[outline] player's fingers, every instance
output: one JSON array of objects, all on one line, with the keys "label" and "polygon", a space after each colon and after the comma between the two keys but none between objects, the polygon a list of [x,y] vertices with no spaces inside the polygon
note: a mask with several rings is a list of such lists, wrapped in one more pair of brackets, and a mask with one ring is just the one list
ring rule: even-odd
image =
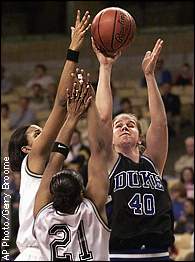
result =
[{"label": "player's fingers", "polygon": [[71,39],[72,39],[75,29],[72,25],[71,28]]},{"label": "player's fingers", "polygon": [[161,40],[158,45],[157,49],[156,50],[153,54],[155,60],[157,60],[159,56],[162,49],[163,40]]},{"label": "player's fingers", "polygon": [[80,68],[77,67],[75,71],[77,76],[78,76],[78,75],[80,72]]},{"label": "player's fingers", "polygon": [[122,52],[120,50],[118,51],[115,53],[114,53],[113,57],[115,60],[119,58],[121,56]]},{"label": "player's fingers", "polygon": [[82,31],[81,36],[82,37],[83,37],[85,33],[86,33],[91,26],[91,24],[89,24],[86,29]]},{"label": "player's fingers", "polygon": [[81,92],[82,91],[82,87],[83,83],[82,76],[81,74],[78,74],[76,78],[77,86],[77,90],[79,91],[76,91],[76,94],[78,95],[76,95],[79,100]]},{"label": "player's fingers", "polygon": [[151,53],[151,51],[147,51],[144,58],[146,58],[150,57]]},{"label": "player's fingers", "polygon": [[80,28],[82,28],[82,27],[87,19],[88,19],[89,11],[86,11],[80,23]]},{"label": "player's fingers", "polygon": [[70,94],[70,90],[68,89],[66,89],[67,93],[67,105],[70,104],[70,99],[71,101]]},{"label": "player's fingers", "polygon": [[86,82],[87,77],[86,74],[85,70],[83,69],[81,69],[80,72],[82,76],[83,81]]},{"label": "player's fingers", "polygon": [[156,42],[156,43],[152,51],[152,53],[155,53],[156,52],[161,41],[160,37]]},{"label": "player's fingers", "polygon": [[76,92],[77,82],[74,82],[73,85],[72,91],[72,95],[71,99],[75,99],[76,95]]},{"label": "player's fingers", "polygon": [[80,10],[77,10],[77,15],[75,24],[75,28],[77,28],[80,22]]},{"label": "player's fingers", "polygon": [[94,37],[91,37],[92,47],[95,53],[98,53],[99,51],[95,44],[95,42],[93,38]]},{"label": "player's fingers", "polygon": [[82,91],[82,93],[81,96],[82,94],[84,101],[85,99],[86,98],[89,91],[89,85],[84,85],[84,87]]},{"label": "player's fingers", "polygon": [[88,25],[89,23],[90,15],[88,15],[86,19],[82,25],[81,28],[82,31],[85,30],[85,29]]},{"label": "player's fingers", "polygon": [[72,72],[71,74],[70,74],[72,78],[75,78],[76,74]]},{"label": "player's fingers", "polygon": [[87,100],[84,104],[85,108],[85,111],[89,106],[92,100],[92,96],[91,96],[90,97],[89,96]]}]

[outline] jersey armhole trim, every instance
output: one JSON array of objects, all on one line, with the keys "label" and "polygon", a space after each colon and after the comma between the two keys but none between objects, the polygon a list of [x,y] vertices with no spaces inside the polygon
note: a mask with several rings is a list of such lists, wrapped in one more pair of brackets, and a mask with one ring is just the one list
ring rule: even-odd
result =
[{"label": "jersey armhole trim", "polygon": [[38,216],[39,216],[42,211],[51,206],[52,206],[53,202],[51,202],[47,204],[42,207],[37,214],[34,220],[36,220]]},{"label": "jersey armhole trim", "polygon": [[26,173],[30,176],[36,178],[42,178],[42,174],[40,174],[30,171],[28,164],[28,156],[27,156],[25,168]]},{"label": "jersey armhole trim", "polygon": [[121,155],[119,154],[118,158],[112,169],[110,173],[109,178],[110,179],[115,171],[115,170],[117,167],[121,159]]},{"label": "jersey armhole trim", "polygon": [[155,172],[157,173],[161,180],[162,180],[162,177],[159,172],[155,166],[154,162],[149,158],[147,156],[143,155],[140,157],[146,160],[151,164],[154,169]]},{"label": "jersey armhole trim", "polygon": [[92,201],[87,198],[87,199],[91,205],[94,211],[97,218],[102,225],[106,231],[111,232],[111,230],[101,217],[95,205]]}]

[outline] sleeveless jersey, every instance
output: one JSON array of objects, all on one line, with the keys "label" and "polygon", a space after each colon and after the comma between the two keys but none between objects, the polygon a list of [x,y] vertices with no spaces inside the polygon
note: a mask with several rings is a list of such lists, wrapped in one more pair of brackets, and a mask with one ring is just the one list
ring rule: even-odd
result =
[{"label": "sleeveless jersey", "polygon": [[37,193],[41,180],[42,176],[31,172],[28,167],[27,160],[28,160],[28,156],[26,156],[22,162],[21,171],[20,193],[19,214],[19,228],[16,243],[21,253],[27,247],[38,247],[37,242],[32,233],[33,224],[34,220],[33,212],[36,193]]},{"label": "sleeveless jersey", "polygon": [[107,205],[107,212],[109,223],[112,229],[110,241],[110,250],[122,250],[126,248],[136,249],[146,245],[149,248],[166,248],[172,244],[174,239],[173,232],[173,220],[171,202],[167,188],[166,181],[161,178],[153,163],[150,159],[143,155],[140,158],[139,163],[135,163],[130,159],[119,153],[119,157],[109,176],[110,182],[110,186],[109,199]]},{"label": "sleeveless jersey", "polygon": [[73,261],[109,261],[109,245],[110,229],[105,224],[98,214],[98,212],[94,204],[88,199],[84,198],[82,203],[77,208],[73,214],[67,214],[56,211],[53,207],[53,203],[48,204],[39,211],[35,220],[33,232],[37,240],[42,253],[46,261],[52,260],[53,261],[61,259],[64,261],[66,260]]}]

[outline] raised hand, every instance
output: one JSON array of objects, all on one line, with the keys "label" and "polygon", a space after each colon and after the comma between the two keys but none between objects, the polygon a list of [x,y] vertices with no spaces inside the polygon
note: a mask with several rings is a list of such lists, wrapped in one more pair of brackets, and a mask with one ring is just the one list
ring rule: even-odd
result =
[{"label": "raised hand", "polygon": [[89,89],[89,85],[88,85],[84,82],[79,81],[79,80],[74,73],[72,73],[72,77],[74,77],[74,82],[72,90],[73,91],[67,90],[67,109],[68,115],[73,117],[78,120],[87,109],[90,103],[92,97],[90,94]]},{"label": "raised hand", "polygon": [[74,27],[71,27],[71,43],[69,47],[71,49],[77,51],[79,50],[83,42],[85,34],[89,28],[90,28],[91,24],[89,24],[90,14],[89,16],[89,11],[86,11],[85,14],[81,20],[80,19],[80,9],[79,11],[78,9],[77,14],[75,25]]},{"label": "raised hand", "polygon": [[90,81],[90,74],[85,72],[83,69],[81,69],[77,68],[76,71],[76,76],[78,80],[81,84],[85,83],[87,87],[90,90],[88,90],[92,100],[95,100],[95,92],[93,87]]},{"label": "raised hand", "polygon": [[155,70],[157,60],[158,60],[162,47],[163,43],[163,40],[159,39],[158,39],[152,51],[147,51],[144,58],[142,62],[142,68],[145,75],[153,75]]},{"label": "raised hand", "polygon": [[101,52],[95,45],[94,39],[91,36],[92,45],[92,49],[93,47],[94,53],[95,53],[100,64],[108,65],[112,65],[121,55],[121,52],[119,51],[114,54],[113,53],[113,57],[108,57],[106,56],[102,53]]}]

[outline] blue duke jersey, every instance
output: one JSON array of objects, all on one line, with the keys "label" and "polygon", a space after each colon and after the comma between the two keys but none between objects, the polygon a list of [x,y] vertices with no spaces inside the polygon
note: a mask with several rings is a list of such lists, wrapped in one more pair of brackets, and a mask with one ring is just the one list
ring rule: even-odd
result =
[{"label": "blue duke jersey", "polygon": [[138,249],[143,246],[147,248],[165,248],[171,245],[174,239],[173,234],[173,220],[171,206],[171,202],[165,181],[161,178],[152,161],[145,156],[141,155],[139,163],[136,163],[119,153],[119,157],[109,177],[110,181],[110,191],[109,196],[110,200],[107,204],[107,212],[109,223],[112,228],[110,242],[110,250],[122,250],[126,248]]}]

